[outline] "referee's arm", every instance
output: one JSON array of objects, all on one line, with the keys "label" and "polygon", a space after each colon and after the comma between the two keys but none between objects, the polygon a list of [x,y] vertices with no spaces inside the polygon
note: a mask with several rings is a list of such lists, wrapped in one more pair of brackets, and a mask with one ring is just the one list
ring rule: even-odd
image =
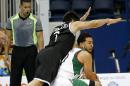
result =
[{"label": "referee's arm", "polygon": [[37,45],[38,51],[39,51],[44,48],[44,42],[43,31],[38,31],[37,33],[36,31],[37,37],[37,41],[38,41]]}]

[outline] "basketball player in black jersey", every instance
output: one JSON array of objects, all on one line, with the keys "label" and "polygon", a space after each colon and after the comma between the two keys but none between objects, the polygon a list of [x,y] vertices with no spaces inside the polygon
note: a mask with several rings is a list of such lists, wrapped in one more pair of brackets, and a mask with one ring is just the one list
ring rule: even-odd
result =
[{"label": "basketball player in black jersey", "polygon": [[59,66],[60,66],[61,62],[63,59],[72,48],[74,44],[75,39],[75,35],[77,31],[88,29],[95,29],[102,26],[106,24],[107,25],[113,24],[118,22],[121,21],[121,18],[113,19],[108,19],[110,18],[104,19],[95,20],[89,21],[78,21],[80,20],[76,13],[72,11],[69,11],[64,15],[63,20],[64,24],[60,25],[60,26],[57,30],[53,32],[50,38],[50,41],[48,45],[45,49],[41,50],[37,56],[37,67],[35,75],[34,80],[33,80],[26,86],[50,86],[50,84],[55,78],[57,74]]}]

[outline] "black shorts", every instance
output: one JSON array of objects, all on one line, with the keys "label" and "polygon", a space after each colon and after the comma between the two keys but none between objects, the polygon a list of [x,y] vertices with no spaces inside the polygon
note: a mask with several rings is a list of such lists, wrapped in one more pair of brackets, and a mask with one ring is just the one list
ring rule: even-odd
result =
[{"label": "black shorts", "polygon": [[59,51],[55,48],[57,47],[52,47],[48,48],[41,50],[37,56],[36,65],[36,69],[35,78],[37,78],[43,81],[43,82],[49,84],[46,86],[50,86],[50,84],[55,78],[57,74],[59,67],[61,63],[61,59],[59,58],[60,56]]},{"label": "black shorts", "polygon": [[69,30],[66,31],[68,31],[67,33],[63,33],[59,35],[58,39],[57,39],[58,41],[53,44],[55,45],[51,45],[47,47],[46,48],[41,50],[37,56],[37,62],[36,60],[37,67],[35,75],[35,78],[37,78],[41,80],[45,83],[46,83],[50,86],[50,84],[55,78],[57,74],[59,67],[61,63],[61,62],[68,53],[72,48],[74,43],[75,37]]}]

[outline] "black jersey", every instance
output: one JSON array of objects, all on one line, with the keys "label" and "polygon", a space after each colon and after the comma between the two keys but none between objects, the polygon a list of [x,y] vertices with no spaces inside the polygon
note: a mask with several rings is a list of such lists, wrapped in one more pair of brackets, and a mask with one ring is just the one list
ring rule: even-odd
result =
[{"label": "black jersey", "polygon": [[[58,28],[51,34],[50,39],[49,45],[46,47],[51,46],[56,46],[54,45],[58,43],[59,42],[60,42],[64,40],[65,42],[64,38],[65,34],[72,34],[69,29],[69,25],[67,24],[63,24],[61,25],[55,28]],[[74,39],[76,38],[72,37],[72,39],[69,40],[72,40],[72,41],[69,42],[73,42],[73,40]]]},{"label": "black jersey", "polygon": [[59,26],[61,27],[57,27],[59,28],[55,30],[50,37],[50,41],[47,47],[46,45],[46,48],[52,47],[56,47],[56,49],[55,50],[60,52],[57,53],[62,54],[61,58],[65,58],[64,57],[68,52],[71,48],[72,49],[74,43],[75,37],[70,31],[69,29],[69,25],[67,24],[63,24],[61,25]]},{"label": "black jersey", "polygon": [[59,65],[60,67],[61,62],[67,54],[72,48],[75,40],[75,36],[74,35],[69,29],[69,25],[67,24],[62,24],[60,28],[59,28],[51,34],[50,41],[48,46],[44,49],[40,51],[37,57],[37,66],[38,64],[35,77],[43,80],[44,81],[46,82],[44,83],[50,84],[54,79],[55,78],[58,71]]}]

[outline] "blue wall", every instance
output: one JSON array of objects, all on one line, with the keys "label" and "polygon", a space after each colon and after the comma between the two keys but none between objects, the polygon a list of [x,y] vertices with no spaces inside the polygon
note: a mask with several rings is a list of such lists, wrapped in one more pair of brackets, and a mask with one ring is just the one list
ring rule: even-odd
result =
[{"label": "blue wall", "polygon": [[112,73],[116,72],[116,69],[115,64],[113,59],[111,59],[111,53],[109,51],[112,49],[114,49],[117,57],[119,60],[121,72],[127,72],[128,61],[129,63],[130,61],[130,57],[129,53],[125,53],[125,48],[128,44],[129,36],[129,31],[128,27],[129,27],[127,22],[119,22],[121,23],[114,24],[109,26],[105,25],[102,27],[97,29],[89,30],[84,30],[88,32],[93,36],[94,40],[94,55],[96,63],[96,69],[97,73]]}]

